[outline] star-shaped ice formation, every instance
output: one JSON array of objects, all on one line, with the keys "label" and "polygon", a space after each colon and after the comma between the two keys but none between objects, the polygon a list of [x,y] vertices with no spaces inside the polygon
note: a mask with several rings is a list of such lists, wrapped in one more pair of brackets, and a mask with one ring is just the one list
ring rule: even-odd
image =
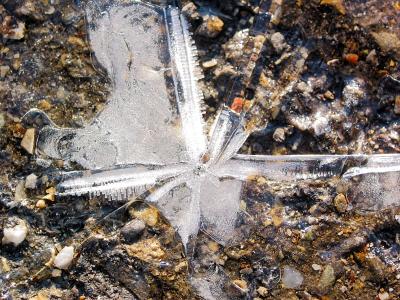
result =
[{"label": "star-shaped ice formation", "polygon": [[[242,186],[250,175],[259,175],[278,180],[290,180],[320,178],[335,176],[351,177],[363,174],[373,174],[400,171],[400,155],[320,155],[264,156],[241,155],[236,154],[254,128],[250,126],[244,112],[239,113],[225,106],[218,113],[208,135],[202,116],[202,95],[197,83],[201,73],[196,63],[196,49],[190,35],[187,22],[177,8],[163,7],[135,2],[128,4],[115,1],[110,4],[100,4],[96,1],[88,4],[86,12],[89,20],[90,42],[97,59],[104,67],[113,81],[113,91],[105,108],[92,123],[81,129],[60,129],[50,122],[40,130],[37,143],[38,154],[78,163],[89,171],[65,173],[65,178],[57,188],[59,196],[103,195],[111,199],[126,199],[133,196],[146,195],[145,200],[156,205],[176,229],[185,245],[197,235],[201,225],[219,242],[223,243],[232,236],[239,210]],[[386,198],[398,203],[400,194],[396,191],[385,191]],[[27,115],[31,117],[42,113],[34,110]]]}]

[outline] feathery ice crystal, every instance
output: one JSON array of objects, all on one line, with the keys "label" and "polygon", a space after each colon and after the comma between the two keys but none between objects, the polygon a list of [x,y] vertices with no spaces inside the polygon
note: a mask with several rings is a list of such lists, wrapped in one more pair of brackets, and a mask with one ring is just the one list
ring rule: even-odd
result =
[{"label": "feathery ice crystal", "polygon": [[[241,155],[237,153],[255,127],[250,125],[245,112],[238,112],[226,106],[221,108],[208,135],[202,115],[202,95],[197,83],[201,75],[196,59],[196,49],[189,32],[187,22],[177,8],[156,6],[139,2],[122,3],[106,1],[102,4],[97,1],[88,3],[86,11],[89,23],[90,42],[97,59],[107,71],[113,82],[113,91],[104,110],[86,127],[79,129],[57,128],[41,111],[31,110],[26,117],[40,117],[48,123],[38,132],[37,153],[52,158],[75,162],[90,171],[65,172],[64,179],[57,187],[58,196],[103,195],[113,200],[125,200],[131,197],[140,197],[157,206],[178,232],[184,245],[196,236],[201,226],[220,243],[224,243],[232,237],[240,205],[242,186],[251,175],[261,175],[273,180],[295,180],[324,178],[336,176],[347,179],[357,176],[377,208],[399,203],[400,155],[306,155],[272,156]],[[389,175],[396,182],[390,189],[380,177]]]}]

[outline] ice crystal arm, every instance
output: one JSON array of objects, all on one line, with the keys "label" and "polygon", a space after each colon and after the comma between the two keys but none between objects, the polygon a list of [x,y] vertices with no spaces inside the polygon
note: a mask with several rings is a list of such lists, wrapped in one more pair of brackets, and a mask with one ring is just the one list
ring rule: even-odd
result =
[{"label": "ice crystal arm", "polygon": [[202,73],[198,65],[197,58],[197,51],[188,28],[188,24],[184,16],[176,9],[165,10],[167,23],[168,35],[168,39],[171,55],[173,61],[174,83],[176,91],[176,96],[179,112],[181,118],[182,132],[187,150],[193,161],[197,161],[204,152],[206,148],[207,139],[204,133],[204,123],[201,108],[203,101],[203,95],[197,84],[198,80],[202,78]]},{"label": "ice crystal arm", "polygon": [[362,174],[370,174],[400,171],[400,154],[366,155],[359,155],[280,155],[276,156],[256,155],[237,155],[232,159],[216,168],[216,172],[222,177],[227,176],[245,180],[250,176],[255,175],[264,176],[273,180],[281,180],[286,181],[302,179],[311,179],[326,178],[336,176],[341,176],[348,178]]},{"label": "ice crystal arm", "polygon": [[88,195],[95,196],[102,195],[112,200],[126,199],[132,196],[138,196],[151,187],[162,181],[175,177],[187,171],[187,165],[165,166],[142,166],[126,166],[122,168],[116,168],[107,170],[83,171],[72,172],[63,174],[64,180],[58,185],[57,190],[59,196],[63,196],[74,195],[72,196]]},{"label": "ice crystal arm", "polygon": [[210,131],[210,141],[208,149],[209,161],[210,164],[214,164],[218,162],[224,162],[234,155],[240,148],[248,137],[249,133],[245,129],[243,125],[241,116],[225,106],[219,112]]}]

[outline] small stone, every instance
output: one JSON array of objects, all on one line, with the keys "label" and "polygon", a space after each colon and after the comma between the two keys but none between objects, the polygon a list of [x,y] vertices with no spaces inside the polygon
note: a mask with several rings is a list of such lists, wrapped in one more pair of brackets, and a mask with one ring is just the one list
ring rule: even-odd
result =
[{"label": "small stone", "polygon": [[0,260],[0,274],[3,274],[11,271],[11,268],[8,261],[5,257],[1,257]]},{"label": "small stone", "polygon": [[345,213],[348,207],[348,202],[344,194],[341,193],[337,195],[334,200],[334,205],[336,209],[339,213]]},{"label": "small stone", "polygon": [[353,53],[349,53],[349,54],[344,55],[344,60],[350,64],[355,65],[358,63],[359,57],[358,55]]},{"label": "small stone", "polygon": [[278,54],[282,53],[283,51],[287,46],[286,42],[285,41],[285,37],[279,32],[275,32],[277,33],[272,34],[270,38],[270,40],[275,50]]},{"label": "small stone", "polygon": [[294,289],[300,287],[303,282],[303,276],[299,271],[294,268],[287,266],[285,266],[283,271],[282,282],[285,288],[289,288]]},{"label": "small stone", "polygon": [[335,99],[335,95],[330,91],[329,90],[324,93],[324,98],[328,100],[333,100]]},{"label": "small stone", "polygon": [[375,49],[371,50],[373,51],[370,51],[366,58],[366,61],[371,64],[375,66],[378,65],[379,62],[378,61],[377,54]]},{"label": "small stone", "polygon": [[72,246],[66,246],[58,253],[54,260],[53,264],[56,268],[63,269],[68,269],[68,268],[72,262],[74,255],[74,247]]},{"label": "small stone", "polygon": [[204,37],[213,38],[217,37],[221,32],[223,29],[224,23],[219,17],[215,16],[206,16],[204,19],[203,23],[199,26],[197,30],[197,34],[204,36]]},{"label": "small stone", "polygon": [[51,274],[53,278],[54,277],[61,277],[62,273],[63,272],[59,269],[54,269]]},{"label": "small stone", "polygon": [[400,225],[400,215],[395,215],[395,219]]},{"label": "small stone", "polygon": [[10,71],[10,67],[8,66],[0,66],[0,76],[1,78],[5,78],[9,72]]},{"label": "small stone", "polygon": [[327,265],[324,269],[320,278],[318,286],[324,291],[325,291],[333,285],[335,281],[335,272],[332,266],[331,265]]},{"label": "small stone", "polygon": [[41,199],[46,200],[54,202],[55,200],[56,189],[53,187],[49,187],[51,188],[46,189],[46,193],[48,193]]},{"label": "small stone", "polygon": [[20,181],[17,185],[15,189],[14,201],[19,202],[27,199],[27,196],[25,190],[25,183],[24,181]]},{"label": "small stone", "polygon": [[377,298],[380,300],[389,300],[390,298],[390,297],[389,293],[385,292],[381,292],[379,293]]},{"label": "small stone", "polygon": [[273,137],[274,141],[279,142],[283,142],[285,139],[285,130],[282,128],[277,128],[274,132]]},{"label": "small stone", "polygon": [[28,231],[28,229],[25,223],[26,222],[20,222],[22,223],[14,226],[15,227],[8,228],[4,228],[3,233],[2,245],[3,244],[13,244],[15,247],[22,243],[25,239],[27,235]]},{"label": "small stone", "polygon": [[47,207],[46,202],[43,200],[41,199],[37,201],[35,206],[40,209],[43,209]]},{"label": "small stone", "polygon": [[400,115],[400,95],[399,95],[395,97],[395,101],[394,110],[395,114],[396,114]]},{"label": "small stone", "polygon": [[326,5],[330,6],[340,13],[340,14],[344,15],[346,12],[345,6],[344,5],[343,0],[321,0],[320,4],[322,5]]},{"label": "small stone", "polygon": [[27,129],[23,138],[21,142],[21,147],[25,149],[28,153],[32,154],[34,153],[35,145],[35,140],[36,132],[34,128],[30,128],[28,129]]},{"label": "small stone", "polygon": [[268,293],[268,289],[264,287],[263,288],[262,286],[258,288],[257,291],[258,294],[263,297],[267,297]]},{"label": "small stone", "polygon": [[312,264],[312,269],[315,271],[320,271],[322,268],[322,266],[317,264]]},{"label": "small stone", "polygon": [[136,219],[135,219],[123,226],[122,230],[121,228],[121,233],[125,240],[129,243],[133,242],[136,239],[142,234],[145,229],[145,224],[142,220]]},{"label": "small stone", "polygon": [[233,285],[237,288],[243,293],[247,293],[248,289],[248,285],[246,281],[241,279],[237,279],[232,281]]},{"label": "small stone", "polygon": [[31,174],[26,177],[25,184],[25,188],[30,189],[35,189],[37,185],[37,179],[38,177],[33,173]]},{"label": "small stone", "polygon": [[216,59],[211,59],[211,60],[203,62],[202,64],[203,68],[207,69],[217,66],[218,62]]}]

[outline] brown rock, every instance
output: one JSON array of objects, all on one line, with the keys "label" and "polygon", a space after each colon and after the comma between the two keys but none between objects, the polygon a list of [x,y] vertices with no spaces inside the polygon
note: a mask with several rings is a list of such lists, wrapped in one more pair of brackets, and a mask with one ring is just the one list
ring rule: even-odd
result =
[{"label": "brown rock", "polygon": [[33,154],[35,149],[35,142],[36,132],[34,128],[31,128],[27,129],[23,138],[21,142],[21,147],[25,149],[28,153]]}]

